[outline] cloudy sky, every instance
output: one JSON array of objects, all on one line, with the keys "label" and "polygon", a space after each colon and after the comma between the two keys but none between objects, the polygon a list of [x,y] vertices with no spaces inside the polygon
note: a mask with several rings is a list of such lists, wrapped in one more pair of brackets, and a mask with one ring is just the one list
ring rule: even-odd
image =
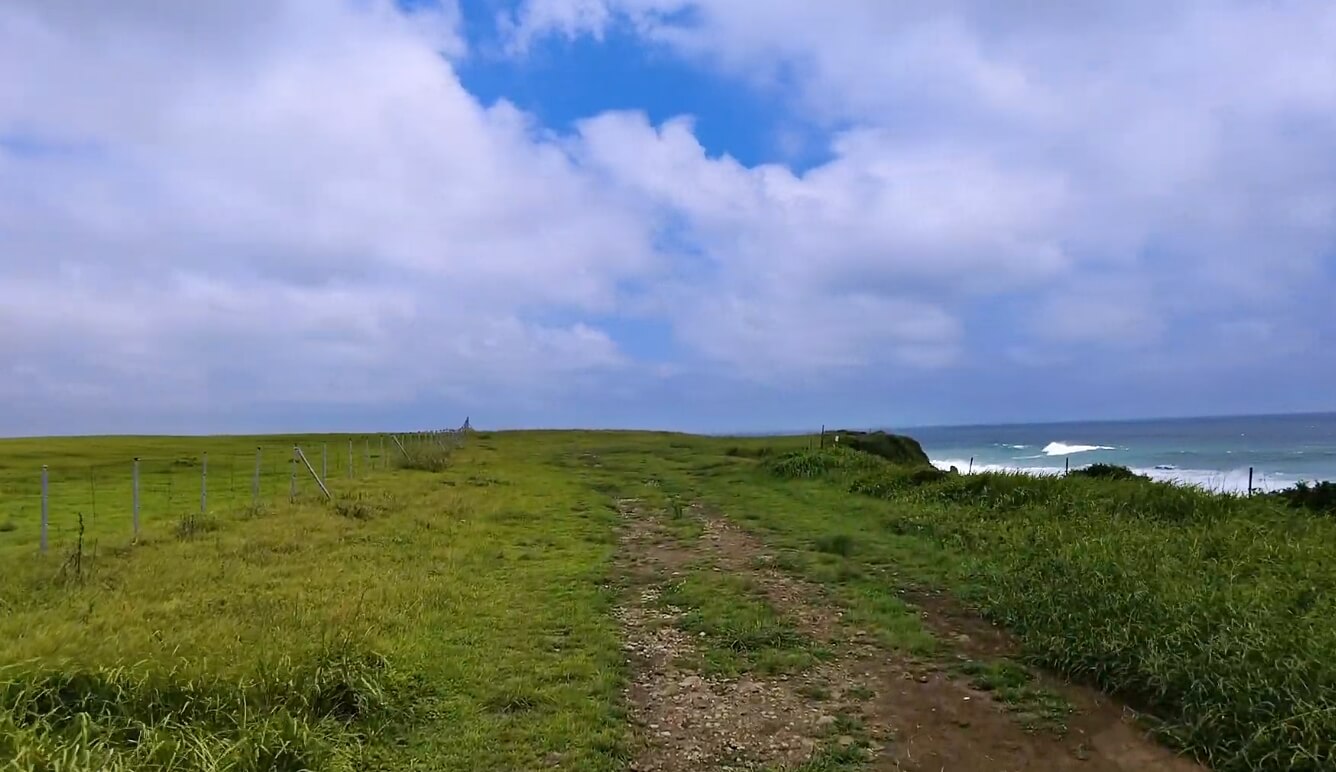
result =
[{"label": "cloudy sky", "polygon": [[1326,0],[1130,0],[1118,3],[842,0],[205,0],[8,0],[0,5],[0,434],[341,429],[452,425],[657,427],[707,431],[793,429],[826,424],[911,425],[1336,409],[1336,5]]}]

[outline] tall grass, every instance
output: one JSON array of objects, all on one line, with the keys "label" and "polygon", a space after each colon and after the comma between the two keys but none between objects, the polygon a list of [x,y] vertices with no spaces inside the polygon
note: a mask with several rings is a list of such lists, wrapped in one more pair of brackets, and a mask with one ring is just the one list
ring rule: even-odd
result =
[{"label": "tall grass", "polygon": [[395,675],[385,659],[372,652],[345,645],[328,650],[312,662],[298,663],[284,660],[236,680],[180,668],[161,672],[142,666],[82,667],[73,664],[27,663],[0,667],[0,756],[19,769],[119,770],[156,769],[263,770],[356,769],[361,737],[394,712]]},{"label": "tall grass", "polygon": [[[885,525],[896,532],[927,537],[967,556],[964,581],[974,589],[970,597],[992,618],[1020,634],[1030,660],[1122,695],[1158,717],[1161,737],[1220,770],[1328,770],[1336,768],[1336,521],[1269,500],[1242,498],[1135,479],[1036,477],[1013,474],[952,475],[920,474],[894,467],[853,473],[832,460],[803,462],[852,491],[897,503]],[[780,474],[790,470],[780,458],[769,468]]]}]

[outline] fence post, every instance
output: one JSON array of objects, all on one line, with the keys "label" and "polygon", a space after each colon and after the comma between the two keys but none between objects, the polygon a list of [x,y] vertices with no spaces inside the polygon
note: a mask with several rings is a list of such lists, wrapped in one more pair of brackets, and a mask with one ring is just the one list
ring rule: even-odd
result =
[{"label": "fence post", "polygon": [[972,470],[974,459],[972,456],[969,460],[969,463],[968,470],[967,474],[972,474]]},{"label": "fence post", "polygon": [[252,492],[253,506],[258,506],[260,491],[260,481],[262,457],[262,449],[257,446],[256,452],[254,473],[252,483]]},{"label": "fence post", "polygon": [[48,546],[48,530],[49,518],[48,495],[48,466],[43,464],[41,472],[41,513],[40,536],[40,550],[46,553]]},{"label": "fence post", "polygon": [[201,514],[205,514],[207,510],[207,485],[208,463],[208,456],[206,451],[202,456],[201,486],[200,503],[200,510]]},{"label": "fence post", "polygon": [[1249,467],[1248,490],[1248,495],[1250,498],[1253,494],[1253,477],[1254,471],[1253,467]]},{"label": "fence post", "polygon": [[1070,470],[1070,458],[1069,456],[1065,458],[1064,475],[1069,474]]},{"label": "fence post", "polygon": [[290,502],[295,502],[297,495],[297,460],[301,450],[294,444],[293,453],[293,457],[290,462]]},{"label": "fence post", "polygon": [[132,476],[132,522],[134,539],[137,541],[140,528],[139,465],[139,458],[135,457],[133,461]]},{"label": "fence post", "polygon": [[327,459],[328,443],[324,442],[322,445],[322,467],[321,480],[328,479],[328,464]]}]

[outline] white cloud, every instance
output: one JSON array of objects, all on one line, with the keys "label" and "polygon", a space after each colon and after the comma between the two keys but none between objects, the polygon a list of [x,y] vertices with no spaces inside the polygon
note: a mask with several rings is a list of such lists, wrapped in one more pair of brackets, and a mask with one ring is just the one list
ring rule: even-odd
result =
[{"label": "white cloud", "polygon": [[468,403],[511,389],[540,394],[562,387],[564,375],[625,365],[610,336],[583,323],[532,323],[536,313],[606,311],[615,305],[617,282],[648,271],[656,262],[645,223],[576,167],[564,150],[505,102],[485,109],[463,89],[441,52],[463,53],[457,34],[447,31],[454,11],[406,17],[385,3],[299,3],[200,3],[201,14],[165,11],[160,3],[124,3],[110,14],[89,14],[66,3],[19,3],[0,8],[0,71],[27,74],[0,84],[0,221],[7,249],[0,256],[0,350],[23,376],[9,381],[9,397],[45,403],[54,397],[39,386],[61,382],[70,398],[150,405],[245,404],[258,401],[380,402],[433,394]]},{"label": "white cloud", "polygon": [[[994,3],[772,0],[526,0],[500,25],[517,57],[549,35],[598,37],[620,24],[654,45],[789,104],[784,128],[827,133],[829,158],[811,169],[745,164],[704,149],[688,116],[653,125],[640,111],[596,114],[559,136],[504,101],[483,107],[453,70],[470,53],[454,3],[406,15],[392,0],[166,3],[126,0],[94,14],[73,0],[16,0],[0,7],[0,73],[0,126],[0,397],[22,404],[129,402],[177,407],[320,399],[384,404],[421,398],[538,403],[607,373],[725,371],[761,381],[818,378],[888,365],[931,371],[967,360],[979,336],[1017,360],[1061,364],[1066,349],[1122,341],[1170,361],[1194,330],[1241,330],[1303,356],[1334,332],[1311,324],[1327,274],[1336,221],[1336,11],[1326,1],[1131,3],[1091,10],[1046,3],[1021,13]],[[639,362],[618,347],[615,320],[633,314],[667,324],[684,355],[669,362]]]},{"label": "white cloud", "polygon": [[[959,295],[1037,294],[1040,339],[1016,346],[1126,335],[1137,342],[1183,340],[1161,332],[1193,317],[1283,316],[1298,294],[1326,282],[1336,230],[1336,11],[1325,1],[1126,3],[1092,9],[1050,4],[1017,9],[986,2],[895,3],[853,0],[834,6],[797,0],[606,0],[566,14],[564,0],[527,0],[513,16],[513,35],[530,43],[545,34],[599,34],[619,24],[703,67],[718,68],[789,103],[816,123],[838,127],[830,161],[797,177],[783,167],[745,168],[727,158],[706,158],[683,122],[669,123],[655,132],[629,118],[603,116],[583,128],[601,163],[621,170],[622,180],[684,212],[704,252],[736,269],[735,286],[775,284],[812,293],[857,290],[932,304],[950,313]],[[1114,301],[1080,290],[1098,279],[1127,289]],[[1037,327],[1022,317],[996,320],[1022,339]]]}]

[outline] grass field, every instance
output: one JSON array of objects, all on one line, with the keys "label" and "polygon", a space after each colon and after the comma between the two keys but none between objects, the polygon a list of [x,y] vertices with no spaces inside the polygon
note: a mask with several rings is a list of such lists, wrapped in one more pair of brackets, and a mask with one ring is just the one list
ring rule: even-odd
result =
[{"label": "grass field", "polygon": [[[1122,693],[1158,716],[1162,737],[1223,769],[1334,769],[1336,761],[1336,523],[1262,502],[1241,502],[1130,482],[916,477],[883,464],[821,453],[776,459],[811,446],[812,438],[714,439],[651,433],[516,432],[473,435],[440,472],[398,468],[373,445],[369,466],[356,437],[353,478],[343,468],[348,438],[114,438],[0,441],[0,527],[0,635],[0,761],[18,769],[628,769],[645,737],[626,715],[627,666],[617,619],[619,501],[632,498],[664,514],[665,528],[684,544],[700,537],[700,522],[682,513],[690,503],[717,510],[770,544],[779,568],[824,588],[850,625],[867,631],[884,648],[927,661],[947,648],[897,590],[930,587],[951,590],[1021,635],[1026,662]],[[748,581],[689,565],[662,600],[684,609],[683,626],[703,641],[703,674],[786,674],[817,666],[831,654],[804,638]],[[144,467],[142,487],[173,489],[173,498],[145,510],[142,539],[130,545],[127,475],[97,477],[95,521],[78,469],[120,469],[135,455],[166,465]],[[1017,662],[991,661],[959,666],[960,675],[1005,699],[1033,702],[1054,718],[1062,713]],[[36,552],[33,471],[42,464],[72,473],[52,480],[53,522],[89,507],[79,565],[67,519],[46,555]],[[296,502],[287,496],[293,442],[309,447],[329,441],[334,503],[324,502],[306,476]],[[233,457],[237,483],[220,486],[199,518],[198,468],[186,463],[208,450],[211,482]],[[264,506],[251,506],[250,476],[257,444],[281,460],[262,476]],[[805,768],[857,770],[863,758],[846,748]]]}]

